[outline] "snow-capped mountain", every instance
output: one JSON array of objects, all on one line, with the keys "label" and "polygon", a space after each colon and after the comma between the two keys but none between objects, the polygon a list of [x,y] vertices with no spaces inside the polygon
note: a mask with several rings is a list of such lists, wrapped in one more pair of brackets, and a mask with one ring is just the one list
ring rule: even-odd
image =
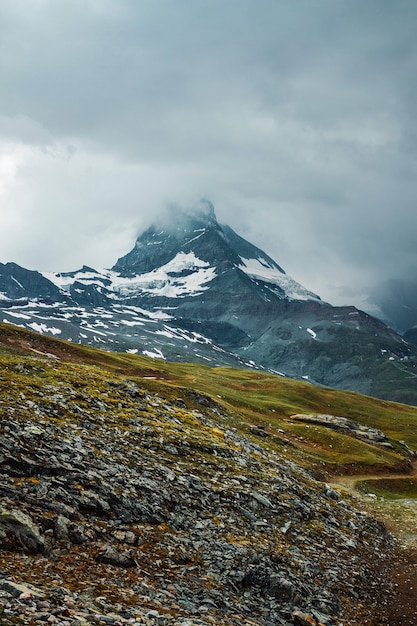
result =
[{"label": "snow-capped mountain", "polygon": [[172,360],[198,361],[213,365],[234,365],[269,369],[286,376],[304,378],[316,383],[355,390],[383,397],[414,401],[414,391],[409,379],[417,361],[416,347],[411,345],[380,321],[352,307],[333,307],[292,279],[272,258],[237,234],[228,226],[219,225],[211,202],[205,201],[192,213],[175,208],[166,219],[155,224],[138,237],[133,249],[108,270],[96,269],[85,266],[78,271],[65,273],[41,273],[24,269],[12,263],[0,265],[0,305],[3,321],[14,323],[36,331],[79,342]]}]

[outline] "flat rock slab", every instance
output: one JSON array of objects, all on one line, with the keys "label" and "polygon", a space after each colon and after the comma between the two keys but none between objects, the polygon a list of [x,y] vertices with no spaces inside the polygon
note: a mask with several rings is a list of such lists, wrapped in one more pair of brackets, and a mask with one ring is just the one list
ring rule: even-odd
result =
[{"label": "flat rock slab", "polygon": [[0,588],[16,598],[27,595],[37,599],[43,599],[45,596],[44,592],[36,588],[26,586],[26,585],[14,582],[8,579],[0,579]]}]

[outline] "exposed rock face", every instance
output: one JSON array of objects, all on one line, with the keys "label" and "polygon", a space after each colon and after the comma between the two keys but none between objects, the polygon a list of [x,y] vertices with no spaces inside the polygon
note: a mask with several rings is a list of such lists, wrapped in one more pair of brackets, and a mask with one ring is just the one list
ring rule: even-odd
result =
[{"label": "exposed rock face", "polygon": [[409,329],[404,333],[404,339],[410,343],[417,345],[417,327],[413,327]]},{"label": "exposed rock face", "polygon": [[370,443],[374,443],[392,449],[394,448],[386,436],[381,430],[374,428],[365,426],[354,421],[343,417],[325,414],[295,414],[290,417],[296,420],[319,425],[346,433]]},{"label": "exposed rock face", "polygon": [[191,214],[175,208],[169,219],[153,226],[139,236],[132,251],[117,261],[112,270],[97,270],[85,266],[76,272],[40,274],[12,264],[0,266],[0,303],[3,309],[3,319],[40,332],[83,343],[104,346],[112,350],[133,351],[169,360],[193,361],[269,369],[294,378],[305,378],[314,383],[357,391],[384,398],[417,404],[417,393],[413,378],[417,362],[417,346],[409,343],[380,321],[353,307],[333,307],[295,281],[268,255],[236,234],[231,228],[218,223],[212,205],[206,201]]},{"label": "exposed rock face", "polygon": [[2,305],[10,306],[17,301],[28,301],[32,299],[37,299],[54,302],[63,300],[63,296],[59,289],[39,272],[25,269],[14,263],[0,264],[0,293],[3,297],[0,301]]}]

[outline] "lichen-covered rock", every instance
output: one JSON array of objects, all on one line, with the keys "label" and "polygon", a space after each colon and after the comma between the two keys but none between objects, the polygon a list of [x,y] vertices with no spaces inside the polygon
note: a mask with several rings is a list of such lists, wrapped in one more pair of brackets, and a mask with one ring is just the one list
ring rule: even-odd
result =
[{"label": "lichen-covered rock", "polygon": [[27,551],[35,553],[44,553],[46,549],[45,539],[41,534],[38,527],[33,521],[30,516],[17,509],[9,510],[3,508],[0,512],[0,526],[2,533],[5,537],[4,541],[11,546],[20,547]]}]

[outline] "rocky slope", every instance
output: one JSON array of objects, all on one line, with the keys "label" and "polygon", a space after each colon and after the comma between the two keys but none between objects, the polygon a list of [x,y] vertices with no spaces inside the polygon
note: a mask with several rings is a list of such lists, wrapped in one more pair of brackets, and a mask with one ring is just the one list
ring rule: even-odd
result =
[{"label": "rocky slope", "polygon": [[9,263],[0,267],[0,294],[3,320],[47,334],[119,351],[131,351],[173,361],[189,361],[265,369],[298,379],[303,378],[322,385],[353,390],[383,398],[417,404],[416,376],[417,348],[380,321],[353,307],[332,307],[292,279],[273,259],[238,235],[229,227],[218,224],[212,204],[205,202],[192,214],[177,209],[173,217],[153,226],[139,236],[132,251],[117,261],[112,270],[97,270],[85,266],[76,272],[39,274]]},{"label": "rocky slope", "polygon": [[165,380],[166,375],[151,363],[147,369],[131,357],[122,371],[105,353],[78,351],[64,344],[25,333],[0,332],[0,498],[0,623],[102,624],[195,625],[213,624],[346,626],[387,623],[385,613],[392,600],[395,543],[384,527],[347,497],[296,464],[286,450],[293,444],[283,435],[273,435],[218,398]]}]

